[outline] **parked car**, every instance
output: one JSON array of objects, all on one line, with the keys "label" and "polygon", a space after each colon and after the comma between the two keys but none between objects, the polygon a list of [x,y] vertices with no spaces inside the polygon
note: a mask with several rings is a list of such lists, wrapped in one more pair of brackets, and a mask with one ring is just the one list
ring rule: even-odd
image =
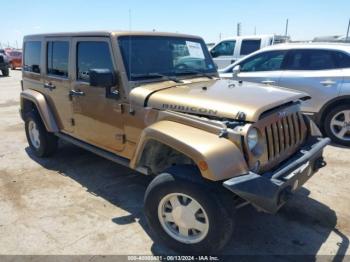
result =
[{"label": "parked car", "polygon": [[284,36],[272,35],[255,35],[253,36],[243,36],[228,38],[223,40],[219,42],[210,49],[210,53],[219,69],[221,69],[248,55],[253,52],[262,48],[275,44],[287,41],[289,38]]},{"label": "parked car", "polygon": [[13,49],[6,52],[9,59],[10,66],[12,70],[16,70],[15,69],[22,66],[22,52],[21,50],[17,50]]},{"label": "parked car", "polygon": [[24,37],[23,89],[20,95],[21,115],[25,123],[24,127],[30,148],[37,157],[47,157],[53,154],[57,148],[57,138],[62,139],[147,175],[155,176],[145,192],[144,205],[145,217],[153,233],[169,247],[187,254],[215,253],[229,241],[233,229],[236,209],[250,203],[260,211],[275,213],[289,198],[297,190],[325,164],[322,156],[324,147],[330,142],[329,138],[323,138],[314,123],[300,112],[299,101],[308,97],[304,93],[251,83],[233,85],[231,80],[221,80],[203,40],[197,36],[152,32],[88,32],[84,33],[72,33],[33,35]]},{"label": "parked car", "polygon": [[3,76],[9,76],[9,60],[4,50],[2,49],[0,49],[0,71],[1,71]]},{"label": "parked car", "polygon": [[302,110],[313,117],[315,121],[326,135],[330,137],[333,141],[342,145],[350,146],[350,44],[320,44],[310,43],[300,44],[284,44],[268,47],[262,50],[256,52],[224,69],[219,71],[221,77],[279,86],[294,89],[308,93],[312,99],[302,102]]}]

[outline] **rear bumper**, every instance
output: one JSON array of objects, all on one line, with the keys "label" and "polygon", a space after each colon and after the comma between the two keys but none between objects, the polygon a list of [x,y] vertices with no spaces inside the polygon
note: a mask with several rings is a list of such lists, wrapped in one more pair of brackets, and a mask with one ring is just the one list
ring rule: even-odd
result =
[{"label": "rear bumper", "polygon": [[326,165],[322,156],[323,150],[330,142],[330,138],[319,138],[311,140],[283,165],[273,172],[269,172],[261,175],[251,172],[245,175],[232,178],[224,182],[222,185],[237,195],[246,200],[259,209],[269,213],[275,213],[287,201],[294,191],[298,189],[320,169]]}]

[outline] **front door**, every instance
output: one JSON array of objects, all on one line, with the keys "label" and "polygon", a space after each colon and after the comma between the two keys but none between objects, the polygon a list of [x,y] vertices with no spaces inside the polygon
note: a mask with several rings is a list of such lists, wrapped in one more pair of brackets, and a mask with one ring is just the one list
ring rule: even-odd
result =
[{"label": "front door", "polygon": [[216,65],[217,65],[219,69],[221,69],[235,62],[234,55],[235,48],[236,44],[236,40],[225,40],[216,45],[210,52]]},{"label": "front door", "polygon": [[279,85],[280,75],[281,77],[286,54],[287,52],[283,50],[279,51],[268,51],[257,54],[251,57],[246,59],[239,63],[240,67],[240,72],[237,76],[237,79],[240,80],[259,83],[273,85]]},{"label": "front door", "polygon": [[[74,79],[71,86],[71,97],[73,104],[73,112],[75,136],[84,141],[112,152],[123,150],[125,141],[124,129],[123,128],[122,108],[119,99],[107,97],[107,91],[105,87],[90,86],[89,81],[89,69],[109,69],[116,73],[116,66],[112,55],[112,51],[110,39],[106,37],[73,38],[73,48],[75,53],[74,58],[75,58]],[[116,89],[121,88],[116,85]]]}]

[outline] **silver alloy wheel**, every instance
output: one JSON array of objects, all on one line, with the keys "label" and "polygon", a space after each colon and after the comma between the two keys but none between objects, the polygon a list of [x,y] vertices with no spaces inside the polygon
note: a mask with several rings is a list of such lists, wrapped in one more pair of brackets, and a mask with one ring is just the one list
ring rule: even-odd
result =
[{"label": "silver alloy wheel", "polygon": [[209,220],[205,210],[196,200],[186,194],[178,193],[171,193],[162,198],[158,207],[158,218],[164,230],[173,238],[180,242],[187,244],[192,244],[200,242],[207,236],[209,229]]},{"label": "silver alloy wheel", "polygon": [[330,123],[330,128],[333,134],[338,138],[342,140],[349,141],[350,141],[350,110],[343,110],[334,115]]},{"label": "silver alloy wheel", "polygon": [[31,143],[36,149],[39,149],[40,145],[40,142],[39,131],[35,122],[31,120],[30,120],[28,124],[28,131]]}]

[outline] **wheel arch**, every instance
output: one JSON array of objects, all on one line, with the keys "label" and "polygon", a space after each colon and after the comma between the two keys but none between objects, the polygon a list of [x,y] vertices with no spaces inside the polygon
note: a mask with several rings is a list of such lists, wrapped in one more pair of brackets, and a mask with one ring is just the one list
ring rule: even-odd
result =
[{"label": "wheel arch", "polygon": [[[194,165],[198,167],[202,176],[208,180],[217,181],[230,178],[236,175],[241,175],[248,172],[248,167],[240,149],[232,142],[228,139],[222,138],[215,134],[186,125],[171,121],[164,120],[156,123],[148,127],[143,131],[134,156],[131,160],[130,166],[135,169],[142,168],[143,159],[148,158],[157,161],[153,156],[159,155],[164,158],[163,151],[157,151],[149,153],[150,148],[149,145],[161,145],[160,148],[169,148],[181,154],[184,159],[190,159]],[[188,162],[182,163],[179,164],[188,164]]]},{"label": "wheel arch", "polygon": [[316,119],[316,122],[321,128],[323,131],[323,126],[321,126],[321,123],[323,123],[325,119],[328,112],[336,106],[339,106],[348,103],[350,103],[350,95],[346,95],[344,96],[340,96],[333,99],[327,102],[321,109],[317,115],[315,121]]},{"label": "wheel arch", "polygon": [[43,122],[45,127],[48,132],[57,132],[60,130],[59,129],[54,116],[43,94],[37,91],[33,90],[25,90],[21,92],[20,97],[21,115],[24,120],[26,113],[31,112],[29,111],[35,110],[39,113],[40,117]]}]

